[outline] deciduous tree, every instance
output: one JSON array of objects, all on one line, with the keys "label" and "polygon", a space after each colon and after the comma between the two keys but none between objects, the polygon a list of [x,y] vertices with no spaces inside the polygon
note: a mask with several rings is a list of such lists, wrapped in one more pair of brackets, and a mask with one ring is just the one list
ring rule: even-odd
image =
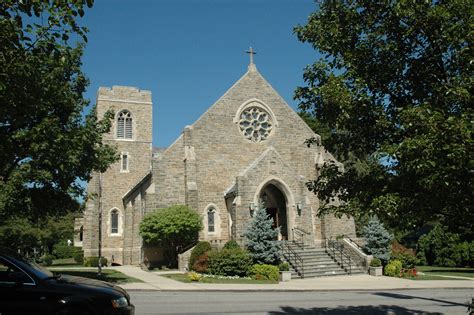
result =
[{"label": "deciduous tree", "polygon": [[145,242],[149,244],[162,246],[169,261],[174,266],[177,262],[177,255],[182,248],[194,242],[198,239],[198,234],[203,228],[202,220],[199,214],[195,211],[183,205],[177,205],[166,208],[159,209],[145,217],[139,226],[140,234]]},{"label": "deciduous tree", "polygon": [[77,23],[78,18],[84,15],[85,6],[92,6],[92,0],[55,1],[50,0],[32,1],[5,0],[0,2],[0,225],[9,217],[27,217],[36,222],[43,216],[50,214],[54,215],[77,209],[77,200],[84,192],[82,182],[87,181],[93,171],[104,171],[116,158],[115,149],[101,143],[102,135],[110,129],[111,112],[102,120],[97,120],[93,110],[87,111],[88,101],[82,97],[88,82],[81,70],[82,43],[75,45],[71,41],[85,41],[87,29]]},{"label": "deciduous tree", "polygon": [[[295,33],[301,41],[311,44],[322,56],[316,63],[306,68],[304,76],[307,86],[297,88],[295,96],[300,102],[300,109],[325,124],[330,132],[324,144],[344,165],[344,169],[328,162],[322,169],[319,177],[308,184],[323,202],[322,213],[350,214],[355,216],[377,214],[382,221],[387,222],[393,227],[410,230],[429,221],[439,221],[468,238],[474,237],[473,177],[474,170],[472,128],[473,114],[473,93],[472,13],[474,5],[471,1],[318,1],[318,10],[310,16],[306,25],[295,27]],[[336,197],[344,201],[343,207],[330,206],[330,199]]]}]

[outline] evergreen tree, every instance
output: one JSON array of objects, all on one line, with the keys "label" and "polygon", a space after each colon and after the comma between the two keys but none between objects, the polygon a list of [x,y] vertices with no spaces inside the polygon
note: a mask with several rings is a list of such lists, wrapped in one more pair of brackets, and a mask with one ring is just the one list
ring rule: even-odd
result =
[{"label": "evergreen tree", "polygon": [[280,257],[280,252],[281,248],[277,239],[280,228],[272,229],[273,220],[267,213],[262,204],[259,204],[253,218],[244,234],[248,241],[247,248],[254,262],[258,264],[271,264],[275,265],[278,264]]},{"label": "evergreen tree", "polygon": [[368,254],[372,255],[376,258],[378,258],[385,263],[390,259],[391,253],[391,243],[393,239],[393,235],[386,230],[383,225],[376,216],[372,216],[369,221],[367,225],[363,228],[362,232],[364,237],[366,241],[364,248]]}]

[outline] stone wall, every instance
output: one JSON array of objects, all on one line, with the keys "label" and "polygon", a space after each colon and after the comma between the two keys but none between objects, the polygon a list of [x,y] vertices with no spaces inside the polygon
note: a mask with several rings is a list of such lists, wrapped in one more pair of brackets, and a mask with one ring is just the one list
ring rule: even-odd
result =
[{"label": "stone wall", "polygon": [[[85,216],[86,220],[84,227],[85,231],[84,250],[86,256],[96,256],[98,252],[98,225],[99,215],[98,210],[99,204],[98,200],[99,190],[101,190],[102,200],[102,254],[110,262],[121,264],[132,263],[129,252],[124,262],[124,248],[126,239],[128,236],[128,250],[136,250],[142,245],[132,241],[137,234],[137,225],[140,218],[135,206],[124,208],[122,197],[142,179],[151,169],[152,147],[152,107],[151,92],[131,87],[115,86],[111,88],[100,88],[97,97],[97,116],[102,118],[107,110],[113,110],[116,117],[123,110],[131,111],[133,126],[133,139],[116,139],[117,126],[115,118],[110,132],[104,136],[103,141],[116,147],[119,154],[127,152],[129,162],[127,171],[121,170],[120,160],[110,166],[108,170],[101,174],[94,174],[89,186],[88,191],[91,198],[87,203]],[[114,209],[119,210],[119,232],[114,234],[111,231],[110,213]]]}]

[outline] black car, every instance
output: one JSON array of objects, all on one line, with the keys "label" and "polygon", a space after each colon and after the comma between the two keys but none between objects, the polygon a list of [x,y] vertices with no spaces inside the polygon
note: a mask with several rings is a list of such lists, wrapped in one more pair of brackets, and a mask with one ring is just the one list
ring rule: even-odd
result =
[{"label": "black car", "polygon": [[88,314],[134,314],[134,307],[130,302],[130,298],[125,290],[117,286],[101,281],[79,277],[55,274],[37,264],[26,259],[17,253],[0,248],[0,314]]}]

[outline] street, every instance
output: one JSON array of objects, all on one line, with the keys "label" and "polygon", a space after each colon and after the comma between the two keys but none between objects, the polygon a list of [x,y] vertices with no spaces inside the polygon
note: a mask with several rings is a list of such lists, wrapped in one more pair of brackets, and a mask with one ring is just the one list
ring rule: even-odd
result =
[{"label": "street", "polygon": [[474,290],[460,289],[421,289],[417,290],[347,291],[281,292],[256,291],[252,292],[217,292],[213,291],[187,292],[135,291],[130,291],[132,302],[136,308],[136,314],[267,314],[271,315],[286,314],[439,314],[467,314],[467,304],[474,296]]}]

